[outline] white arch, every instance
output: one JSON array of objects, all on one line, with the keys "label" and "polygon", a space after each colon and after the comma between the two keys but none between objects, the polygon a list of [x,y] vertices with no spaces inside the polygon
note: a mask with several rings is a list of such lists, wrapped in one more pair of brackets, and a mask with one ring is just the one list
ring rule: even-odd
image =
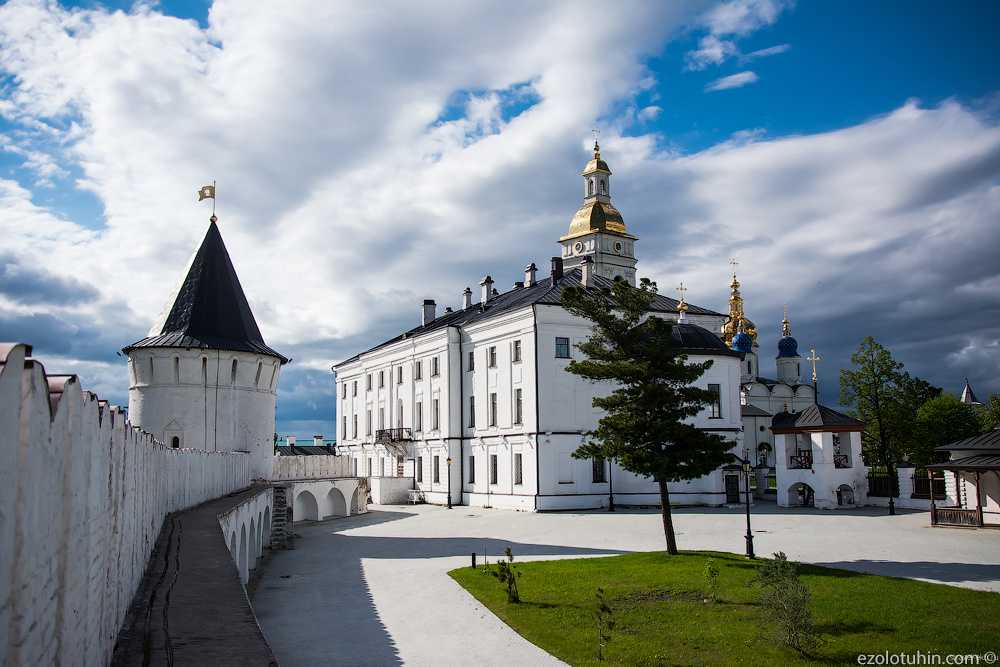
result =
[{"label": "white arch", "polygon": [[315,521],[319,520],[319,510],[317,501],[314,495],[309,491],[303,489],[295,498],[293,505],[293,521],[304,521],[308,520]]},{"label": "white arch", "polygon": [[349,515],[346,500],[342,492],[334,485],[327,495],[328,506],[330,509],[330,515],[340,517]]},{"label": "white arch", "polygon": [[257,533],[255,519],[252,515],[251,517],[249,531],[248,571],[251,571],[256,568],[257,543]]},{"label": "white arch", "polygon": [[797,507],[808,506],[814,506],[814,491],[811,486],[802,482],[796,482],[789,487],[788,492],[788,502],[789,506]]},{"label": "white arch", "polygon": [[354,489],[352,496],[350,510],[350,515],[352,515],[360,513],[360,487]]},{"label": "white arch", "polygon": [[262,512],[258,511],[257,520],[257,547],[256,556],[259,560],[263,554],[263,543],[264,539],[263,522]]},{"label": "white arch", "polygon": [[241,582],[245,584],[248,580],[248,556],[247,533],[246,526],[244,523],[241,527],[241,533],[239,555],[239,573]]}]

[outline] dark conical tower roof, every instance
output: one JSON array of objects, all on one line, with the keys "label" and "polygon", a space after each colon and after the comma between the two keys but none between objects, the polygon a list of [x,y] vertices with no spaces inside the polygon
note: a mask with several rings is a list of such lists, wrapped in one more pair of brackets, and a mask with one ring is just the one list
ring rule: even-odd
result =
[{"label": "dark conical tower roof", "polygon": [[191,261],[189,268],[172,302],[147,337],[124,348],[123,352],[145,347],[194,348],[241,351],[275,356],[284,364],[288,359],[268,346],[264,341],[255,320],[213,216],[204,240]]}]

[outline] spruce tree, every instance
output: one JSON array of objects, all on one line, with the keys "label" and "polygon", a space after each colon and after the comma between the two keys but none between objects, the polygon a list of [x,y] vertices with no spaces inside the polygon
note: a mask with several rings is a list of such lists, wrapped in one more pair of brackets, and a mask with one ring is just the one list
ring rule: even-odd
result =
[{"label": "spruce tree", "polygon": [[648,314],[657,291],[656,284],[644,278],[638,288],[616,280],[610,290],[572,286],[564,290],[562,304],[569,312],[592,322],[592,335],[578,347],[586,358],[570,362],[567,371],[591,381],[613,383],[611,394],[594,398],[593,406],[605,412],[597,427],[572,455],[579,459],[604,459],[617,462],[624,469],[639,475],[652,477],[658,484],[661,502],[663,527],[668,554],[677,554],[677,548],[672,519],[668,483],[698,478],[733,460],[729,451],[734,443],[691,425],[690,419],[716,398],[714,394],[693,384],[711,366],[712,361],[691,364],[672,336],[673,322]]}]

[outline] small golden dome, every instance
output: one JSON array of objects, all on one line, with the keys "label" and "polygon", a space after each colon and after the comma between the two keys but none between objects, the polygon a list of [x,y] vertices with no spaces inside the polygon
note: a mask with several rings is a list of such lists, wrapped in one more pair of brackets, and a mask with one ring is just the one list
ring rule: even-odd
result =
[{"label": "small golden dome", "polygon": [[612,204],[596,200],[587,202],[577,211],[572,220],[568,233],[561,240],[567,239],[597,231],[604,231],[626,236],[629,236],[620,212]]},{"label": "small golden dome", "polygon": [[599,172],[603,172],[610,175],[612,173],[607,163],[601,159],[599,145],[595,140],[593,157],[586,165],[581,174],[585,176],[591,173]]}]

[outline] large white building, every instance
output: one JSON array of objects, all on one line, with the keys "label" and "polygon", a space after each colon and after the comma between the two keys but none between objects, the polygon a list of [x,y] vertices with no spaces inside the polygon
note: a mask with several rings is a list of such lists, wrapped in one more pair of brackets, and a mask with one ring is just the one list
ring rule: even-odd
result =
[{"label": "large white building", "polygon": [[[594,156],[584,170],[584,203],[573,217],[568,233],[560,238],[561,256],[552,258],[548,274],[540,275],[532,263],[511,290],[499,293],[489,275],[481,281],[477,300],[466,287],[461,308],[438,313],[434,301],[423,301],[420,325],[371,349],[335,365],[337,391],[338,453],[351,455],[359,476],[411,476],[426,500],[531,510],[549,510],[605,506],[613,494],[618,503],[652,505],[660,503],[656,484],[602,461],[577,460],[570,456],[601,417],[592,406],[592,397],[609,390],[564,371],[571,358],[580,354],[575,345],[590,337],[591,324],[568,313],[559,303],[565,286],[609,287],[616,277],[635,285],[635,237],[628,232],[621,215],[611,203],[610,170],[595,144]],[[735,453],[742,450],[741,382],[743,353],[732,350],[714,331],[722,331],[727,315],[658,295],[652,315],[679,321],[673,330],[678,345],[694,363],[709,359],[715,362],[697,383],[718,393],[718,401],[695,417],[697,426],[732,440]],[[690,482],[670,485],[671,498],[683,504],[724,504],[737,486],[736,466]]]},{"label": "large white building", "polygon": [[270,478],[274,446],[276,391],[281,366],[290,360],[265,344],[221,236],[213,214],[204,241],[194,253],[180,283],[147,337],[124,348],[129,368],[129,416],[131,423],[150,433],[168,446],[209,451],[244,451],[253,454],[255,478]]}]

